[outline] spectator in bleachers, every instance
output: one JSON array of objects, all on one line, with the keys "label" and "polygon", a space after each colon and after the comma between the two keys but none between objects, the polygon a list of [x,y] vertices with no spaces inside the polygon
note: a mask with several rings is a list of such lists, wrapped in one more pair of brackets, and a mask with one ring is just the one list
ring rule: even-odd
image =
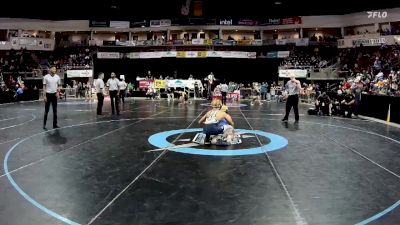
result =
[{"label": "spectator in bleachers", "polygon": [[358,117],[361,103],[361,95],[364,90],[364,84],[361,79],[361,77],[358,77],[354,82],[351,87],[355,102],[354,103],[354,114],[357,118]]},{"label": "spectator in bleachers", "polygon": [[267,93],[268,87],[268,83],[264,82],[263,82],[261,86],[261,90],[260,88],[261,94],[261,100],[267,100]]}]

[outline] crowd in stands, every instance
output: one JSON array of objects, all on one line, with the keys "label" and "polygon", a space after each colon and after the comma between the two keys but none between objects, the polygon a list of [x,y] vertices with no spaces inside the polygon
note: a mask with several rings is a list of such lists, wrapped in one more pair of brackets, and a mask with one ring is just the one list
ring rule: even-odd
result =
[{"label": "crowd in stands", "polygon": [[400,95],[400,91],[398,87],[400,83],[400,46],[396,44],[392,46],[383,45],[379,47],[364,47],[349,49],[345,49],[340,52],[339,57],[342,66],[341,70],[346,78],[346,82],[350,83],[350,85],[354,83],[361,82],[365,88],[365,92],[374,94],[387,95]]},{"label": "crowd in stands", "polygon": [[35,69],[37,69],[38,64],[36,60],[36,53],[31,51],[28,51],[24,49],[19,50],[1,51],[0,52],[0,71],[5,72],[20,72],[22,71],[27,72],[31,72]]},{"label": "crowd in stands", "polygon": [[378,33],[381,35],[398,35],[400,34],[400,30],[392,29],[381,29],[381,28],[377,30],[377,34]]},{"label": "crowd in stands", "polygon": [[371,31],[367,29],[364,31],[357,31],[351,30],[347,32],[347,35],[363,35],[374,34],[378,34],[383,36],[390,35],[398,35],[400,34],[400,30],[396,29],[392,26],[391,28],[379,28],[375,33],[375,31]]},{"label": "crowd in stands", "polygon": [[[42,71],[46,71],[51,65],[56,65],[57,69],[67,70],[68,69],[80,69],[91,68],[93,65],[93,56],[96,52],[95,50],[88,47],[73,47],[69,48],[59,48],[52,52],[44,51],[30,51],[25,49],[15,50],[0,51],[0,78],[2,102],[9,102],[17,99],[18,95],[24,95],[23,92],[29,93],[31,91],[37,90],[37,86],[34,84],[29,84],[25,85],[21,78],[28,74],[31,77],[40,79]],[[25,99],[20,97],[19,99]],[[6,95],[9,97],[4,97]]]},{"label": "crowd in stands", "polygon": [[315,47],[317,48],[295,48],[291,50],[289,56],[282,61],[281,66],[288,68],[296,68],[300,69],[311,68],[317,69],[319,68],[323,68],[333,63],[335,58],[334,55],[337,54],[335,49],[329,47],[321,48]]},{"label": "crowd in stands", "polygon": [[5,80],[3,75],[0,74],[0,104],[5,103],[17,101],[36,100],[37,97],[38,99],[39,92],[37,87],[33,85],[28,85],[30,86],[25,85],[24,80],[23,82],[20,76],[19,78],[15,79],[11,76],[7,76],[7,80]]},{"label": "crowd in stands", "polygon": [[57,51],[54,51],[54,56],[50,55],[50,60],[53,61],[51,65],[55,65],[59,68],[71,69],[75,69],[92,68],[93,66],[93,55],[97,53],[95,48],[83,47],[75,47],[73,48],[60,48],[55,50]]},{"label": "crowd in stands", "polygon": [[[339,50],[333,47],[291,47],[289,56],[283,60],[281,66],[288,68],[323,68],[332,64],[335,53],[341,65],[340,71],[344,74],[345,81],[325,91],[340,91],[345,93],[357,87],[365,93],[375,94],[400,96],[400,91],[398,87],[400,83],[400,47],[398,44],[391,46],[384,45],[376,47],[362,47]],[[26,85],[18,79],[20,72],[35,72],[36,69],[46,70],[50,65],[55,65],[60,69],[76,69],[91,68],[93,65],[93,56],[97,50],[90,47],[67,47],[65,48],[58,48],[53,52],[29,51],[25,49],[5,51],[0,51],[1,92],[12,91],[14,97],[18,92],[37,89],[37,87],[30,85]],[[269,85],[260,83],[258,89],[263,90],[263,93],[269,93],[273,100],[278,99],[284,88],[274,84]],[[304,94],[310,102],[322,94],[317,84],[304,85]],[[247,96],[251,96],[257,88],[255,84],[243,84],[229,83],[230,89],[243,91]],[[267,100],[267,94],[265,94],[263,98]],[[174,79],[171,77],[165,77],[165,79]],[[147,79],[151,79],[150,75]]]},{"label": "crowd in stands", "polygon": [[310,41],[321,42],[337,42],[338,38],[338,37],[331,35],[322,35],[316,36],[315,34],[310,37]]},{"label": "crowd in stands", "polygon": [[43,51],[29,51],[25,49],[17,50],[0,51],[0,72],[32,72],[36,69],[47,69],[51,65],[56,65],[59,69],[63,67],[74,68],[89,68],[93,66],[93,56],[96,52],[95,50],[88,47],[72,47],[68,48],[62,48],[57,49],[53,52]]}]

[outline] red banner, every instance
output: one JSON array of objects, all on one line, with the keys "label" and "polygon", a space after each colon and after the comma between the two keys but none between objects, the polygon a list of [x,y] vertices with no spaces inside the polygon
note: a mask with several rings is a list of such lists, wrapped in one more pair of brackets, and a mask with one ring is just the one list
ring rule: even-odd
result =
[{"label": "red banner", "polygon": [[152,85],[153,81],[154,80],[140,80],[139,83],[139,88],[142,89],[146,89],[150,87]]},{"label": "red banner", "polygon": [[297,24],[301,24],[302,22],[301,17],[288,17],[290,18],[285,18],[281,19],[281,25]]},{"label": "red banner", "polygon": [[240,92],[238,91],[234,91],[236,92],[230,92],[227,94],[227,98],[232,100],[235,101],[239,101],[240,99]]}]

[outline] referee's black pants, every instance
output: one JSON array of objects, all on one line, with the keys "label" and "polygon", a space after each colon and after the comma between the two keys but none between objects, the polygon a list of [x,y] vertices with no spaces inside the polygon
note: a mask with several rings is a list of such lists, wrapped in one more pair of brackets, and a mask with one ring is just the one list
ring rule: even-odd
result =
[{"label": "referee's black pants", "polygon": [[46,126],[48,114],[50,107],[50,105],[52,105],[53,115],[53,127],[57,127],[57,98],[56,93],[46,93],[46,99],[47,99],[45,103],[45,107],[44,122],[44,127]]},{"label": "referee's black pants", "polygon": [[222,104],[225,105],[226,105],[227,96],[227,92],[221,92],[222,98]]},{"label": "referee's black pants", "polygon": [[114,115],[115,113],[115,108],[117,112],[117,116],[118,115],[120,114],[119,105],[119,100],[118,91],[116,90],[113,91],[109,91],[109,92],[111,103],[112,114]]},{"label": "referee's black pants", "polygon": [[299,100],[299,96],[297,94],[295,95],[289,95],[286,102],[286,113],[284,117],[285,120],[287,120],[289,116],[292,107],[293,107],[295,115],[295,120],[297,121],[299,120],[298,105]]}]

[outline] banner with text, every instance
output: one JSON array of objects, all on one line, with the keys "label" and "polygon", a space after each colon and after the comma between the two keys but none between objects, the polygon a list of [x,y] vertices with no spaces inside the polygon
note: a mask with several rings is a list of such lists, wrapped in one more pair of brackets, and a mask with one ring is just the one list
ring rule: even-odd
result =
[{"label": "banner with text", "polygon": [[290,51],[278,51],[277,54],[277,58],[284,58],[289,57],[290,53]]},{"label": "banner with text", "polygon": [[110,21],[110,27],[113,28],[129,28],[130,26],[130,22],[128,21]]},{"label": "banner with text", "polygon": [[204,39],[192,39],[192,42],[190,42],[194,45],[204,45]]},{"label": "banner with text", "polygon": [[102,59],[119,59],[120,57],[120,53],[118,52],[98,52],[97,54],[97,58]]},{"label": "banner with text", "polygon": [[351,48],[363,46],[379,46],[383,44],[388,45],[393,45],[399,40],[395,38],[399,36],[384,36],[386,37],[372,38],[351,38],[339,39],[337,43],[338,43],[338,48]]},{"label": "banner with text", "polygon": [[140,80],[139,83],[139,88],[142,89],[146,89],[150,87],[153,83],[153,80]]},{"label": "banner with text", "polygon": [[284,25],[301,24],[302,22],[302,21],[301,17],[295,16],[297,17],[279,18],[273,18],[267,19],[260,24],[261,26],[276,25]]},{"label": "banner with text", "polygon": [[154,88],[158,89],[162,89],[166,88],[166,80],[154,80]]},{"label": "banner with text", "polygon": [[309,38],[298,38],[300,39],[295,39],[295,45],[298,46],[308,46],[309,44]]},{"label": "banner with text", "polygon": [[171,20],[165,19],[163,20],[150,20],[150,27],[164,27],[171,26]]},{"label": "banner with text", "polygon": [[178,80],[166,80],[166,83],[167,87],[172,88],[185,88],[185,87],[190,89],[194,89],[194,85],[197,81],[198,84],[201,84],[201,81],[199,80],[182,80],[176,79]]},{"label": "banner with text", "polygon": [[279,77],[282,78],[288,78],[292,76],[296,77],[297,78],[306,78],[308,73],[308,71],[304,69],[279,69]]},{"label": "banner with text", "polygon": [[109,52],[98,52],[96,56],[100,59],[117,59],[121,58],[138,59],[150,59],[167,57],[178,58],[204,58],[209,57],[232,58],[247,58],[252,59],[257,58],[256,52],[231,51],[158,51],[156,52],[133,52],[129,53]]},{"label": "banner with text", "polygon": [[67,70],[67,77],[70,78],[77,78],[92,77],[93,75],[93,70]]}]

